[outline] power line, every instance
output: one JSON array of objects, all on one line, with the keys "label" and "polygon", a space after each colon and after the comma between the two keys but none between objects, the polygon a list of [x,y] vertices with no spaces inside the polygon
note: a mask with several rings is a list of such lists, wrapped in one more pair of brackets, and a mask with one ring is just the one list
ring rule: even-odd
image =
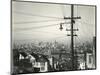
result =
[{"label": "power line", "polygon": [[[54,24],[41,26],[32,27],[24,28],[17,28],[14,30],[22,30],[20,31],[25,30],[29,30],[42,28],[50,27],[58,25],[60,25],[60,23],[56,24]],[[69,24],[71,22],[65,23],[67,22],[63,23],[64,24]]]},{"label": "power line", "polygon": [[77,38],[81,44],[82,44],[80,39],[77,35]]},{"label": "power line", "polygon": [[83,21],[76,20],[79,22],[83,24],[92,25],[96,25],[94,24],[90,24]]},{"label": "power line", "polygon": [[23,30],[27,31],[25,30],[30,30],[42,28],[50,27],[55,26],[60,24],[59,22],[58,24],[54,24],[42,26],[34,27],[22,28],[17,28],[15,29],[19,31],[20,29],[22,31]]},{"label": "power line", "polygon": [[23,24],[36,23],[47,22],[60,21],[65,21],[63,20],[44,20],[42,21],[26,21],[18,22],[14,22],[14,24]]},{"label": "power line", "polygon": [[30,17],[35,16],[48,18],[61,19],[65,19],[60,17],[55,17],[43,15],[34,14],[30,13],[22,12],[14,11],[14,13],[21,14],[27,16],[32,16]]},{"label": "power line", "polygon": [[41,31],[35,31],[33,32],[45,33],[47,34],[48,33],[55,35],[67,35],[65,34],[58,34],[53,32]]},{"label": "power line", "polygon": [[[91,35],[90,36],[92,35],[90,31],[89,33],[89,30],[87,26],[87,31],[84,30],[86,29],[81,28],[82,32],[87,35]],[[84,23],[87,24],[89,23]],[[81,24],[83,24],[82,22]],[[90,23],[90,25],[91,25],[91,24]]]}]

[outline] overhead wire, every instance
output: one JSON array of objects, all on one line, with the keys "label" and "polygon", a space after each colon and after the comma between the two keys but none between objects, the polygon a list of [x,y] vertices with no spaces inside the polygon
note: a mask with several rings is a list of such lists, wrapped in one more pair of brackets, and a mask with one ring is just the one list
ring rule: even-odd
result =
[{"label": "overhead wire", "polygon": [[[78,35],[76,38],[78,44],[79,43],[81,46],[83,44],[80,38],[79,37]],[[78,41],[79,41],[80,42],[78,42]]]},{"label": "overhead wire", "polygon": [[[31,26],[33,27],[21,28],[16,28],[16,30],[29,30],[42,28],[50,27],[60,25],[60,23],[56,23],[58,24],[53,24],[40,26],[33,26],[35,27]],[[69,22],[67,23],[65,24],[67,24],[71,23]]]},{"label": "overhead wire", "polygon": [[[88,26],[87,28],[87,32],[85,29],[81,28],[81,30],[84,34],[92,36],[92,33],[90,32]],[[81,23],[80,21],[81,25],[85,24],[86,23]],[[87,26],[87,23],[86,24]]]},{"label": "overhead wire", "polygon": [[21,28],[16,28],[16,30],[19,30],[17,31],[22,30],[20,31],[26,30],[30,30],[43,28],[55,26],[61,24],[59,23],[55,24],[53,24],[42,26],[33,27]]},{"label": "overhead wire", "polygon": [[35,14],[23,12],[15,11],[13,12],[15,13],[27,16],[32,16],[30,17],[35,16],[42,17],[55,19],[64,19],[60,17],[56,17],[44,15]]},{"label": "overhead wire", "polygon": [[[77,20],[76,22],[80,23],[82,25],[88,25],[92,26],[96,24],[92,24],[85,22],[82,20],[81,21]],[[90,31],[89,33],[89,28],[87,26],[87,31],[83,31],[85,30],[82,28],[81,29],[84,34],[92,36],[90,35],[92,35]],[[78,6],[78,5],[77,4],[77,6]],[[79,14],[79,11],[78,12]]]},{"label": "overhead wire", "polygon": [[15,24],[24,24],[35,23],[48,22],[61,21],[65,21],[63,20],[43,20],[41,21],[28,21],[16,22],[12,23]]},{"label": "overhead wire", "polygon": [[[61,9],[63,17],[63,18],[66,17],[66,11],[65,10],[66,6],[65,5],[61,5]],[[66,30],[68,28],[66,25]],[[64,21],[67,23],[67,20]],[[67,33],[68,35],[68,32]]]},{"label": "overhead wire", "polygon": [[[79,21],[79,20],[76,20],[77,25],[79,25],[78,23],[80,23],[81,25],[86,24],[86,25],[93,25],[93,24],[90,24],[83,21],[83,20]],[[87,35],[91,33],[87,31],[84,31],[84,29],[82,27],[81,29],[83,33]],[[79,6],[77,5],[77,16],[79,16],[79,11],[78,10],[79,10]],[[89,29],[86,29],[89,30]],[[87,28],[88,28],[88,27]]]},{"label": "overhead wire", "polygon": [[[32,17],[32,16],[45,17],[45,18],[52,18],[52,19],[61,19],[61,20],[64,20],[64,18],[60,18],[60,17],[52,17],[52,16],[47,16],[47,15],[37,15],[37,14],[25,13],[25,12],[16,12],[16,11],[13,11],[18,14],[27,15],[27,16],[31,16]],[[60,23],[59,24],[52,24],[53,25],[39,26],[40,27],[20,28],[18,30],[25,30],[26,31],[26,30],[31,30],[31,29],[45,28],[46,27],[56,26],[56,25],[59,25]],[[29,23],[49,22],[50,20],[47,20],[47,21],[29,21],[29,22],[15,22],[14,24],[28,24]],[[77,21],[81,23],[88,24],[89,23],[83,22],[83,21]],[[77,15],[78,15],[78,6],[77,6]],[[64,15],[63,15],[65,17],[65,14],[63,13]],[[54,21],[54,20],[51,20],[51,21]],[[79,40],[81,40],[77,37]],[[90,23],[89,25],[91,25]],[[55,21],[57,21],[55,20]],[[66,20],[65,21],[66,21]],[[75,31],[76,32],[76,31]],[[84,31],[83,31],[84,32]]]},{"label": "overhead wire", "polygon": [[81,21],[77,20],[77,22],[84,24],[91,25],[96,25],[94,24],[90,24],[83,21]]},{"label": "overhead wire", "polygon": [[65,34],[61,34],[53,32],[42,31],[38,30],[40,31],[34,31],[33,34],[34,32],[43,33],[56,35],[67,35]]},{"label": "overhead wire", "polygon": [[[86,35],[88,39],[90,39],[89,34],[90,36],[93,35],[89,33],[92,33],[88,31],[88,28],[86,32],[82,27],[81,29],[82,33],[80,34],[84,33]],[[80,39],[78,35],[76,38],[78,38],[79,41],[82,42]],[[82,44],[84,43],[80,43]]]}]

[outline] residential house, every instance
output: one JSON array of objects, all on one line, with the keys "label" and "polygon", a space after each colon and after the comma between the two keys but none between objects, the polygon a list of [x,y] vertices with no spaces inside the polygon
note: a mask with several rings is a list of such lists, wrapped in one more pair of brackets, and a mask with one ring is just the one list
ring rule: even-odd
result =
[{"label": "residential house", "polygon": [[19,60],[24,59],[26,59],[27,55],[27,53],[23,52],[19,52]]},{"label": "residential house", "polygon": [[50,64],[51,70],[49,71],[54,71],[58,69],[58,61],[55,57],[51,56],[52,57],[48,57],[49,62]]},{"label": "residential house", "polygon": [[32,53],[31,55],[35,58],[35,62],[32,63],[34,63],[33,68],[34,66],[34,72],[47,72],[48,70],[49,61],[45,55]]}]

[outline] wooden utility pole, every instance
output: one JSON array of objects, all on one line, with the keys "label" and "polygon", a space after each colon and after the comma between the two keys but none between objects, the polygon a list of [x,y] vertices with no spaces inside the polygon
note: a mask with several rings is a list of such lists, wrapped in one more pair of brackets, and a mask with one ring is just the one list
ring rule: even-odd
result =
[{"label": "wooden utility pole", "polygon": [[74,61],[75,63],[74,58],[74,42],[73,29],[73,25],[74,21],[73,17],[74,13],[74,5],[71,5],[71,47],[72,53],[71,51],[72,55],[72,67],[73,71],[75,68],[74,65],[75,67]]},{"label": "wooden utility pole", "polygon": [[[74,35],[74,31],[78,31],[78,29],[74,29],[73,25],[75,24],[75,19],[81,19],[81,17],[76,16],[78,17],[74,17],[74,6],[75,5],[71,4],[71,17],[66,17],[64,16],[65,21],[66,20],[70,19],[71,21],[71,28],[70,29],[66,29],[66,31],[70,31],[71,33],[72,34],[67,34],[67,36],[71,36],[71,58],[72,66],[72,70],[78,69],[76,67],[77,64],[75,63],[77,60],[75,58],[74,43],[74,36],[78,36],[75,34]],[[63,28],[62,26],[63,24],[62,22],[60,25],[60,30],[64,29]]]},{"label": "wooden utility pole", "polygon": [[64,19],[71,19],[71,29],[68,29],[66,30],[71,32],[72,33],[67,35],[70,36],[71,36],[71,58],[72,66],[72,70],[73,70],[77,69],[75,65],[76,65],[75,60],[76,62],[75,57],[74,44],[74,36],[78,36],[75,34],[74,35],[74,31],[78,31],[78,29],[74,29],[73,25],[75,24],[74,18],[75,19],[81,19],[81,17],[74,17],[74,5],[72,3],[71,8],[71,17],[64,17]]}]

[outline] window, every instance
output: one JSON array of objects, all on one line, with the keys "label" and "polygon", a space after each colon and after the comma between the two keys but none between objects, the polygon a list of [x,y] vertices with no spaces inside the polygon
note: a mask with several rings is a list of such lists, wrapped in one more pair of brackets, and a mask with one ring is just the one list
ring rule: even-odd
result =
[{"label": "window", "polygon": [[45,67],[41,67],[41,70],[45,70]]},{"label": "window", "polygon": [[41,66],[45,66],[45,62],[41,62],[40,64]]},{"label": "window", "polygon": [[89,63],[92,63],[92,55],[89,55]]}]

